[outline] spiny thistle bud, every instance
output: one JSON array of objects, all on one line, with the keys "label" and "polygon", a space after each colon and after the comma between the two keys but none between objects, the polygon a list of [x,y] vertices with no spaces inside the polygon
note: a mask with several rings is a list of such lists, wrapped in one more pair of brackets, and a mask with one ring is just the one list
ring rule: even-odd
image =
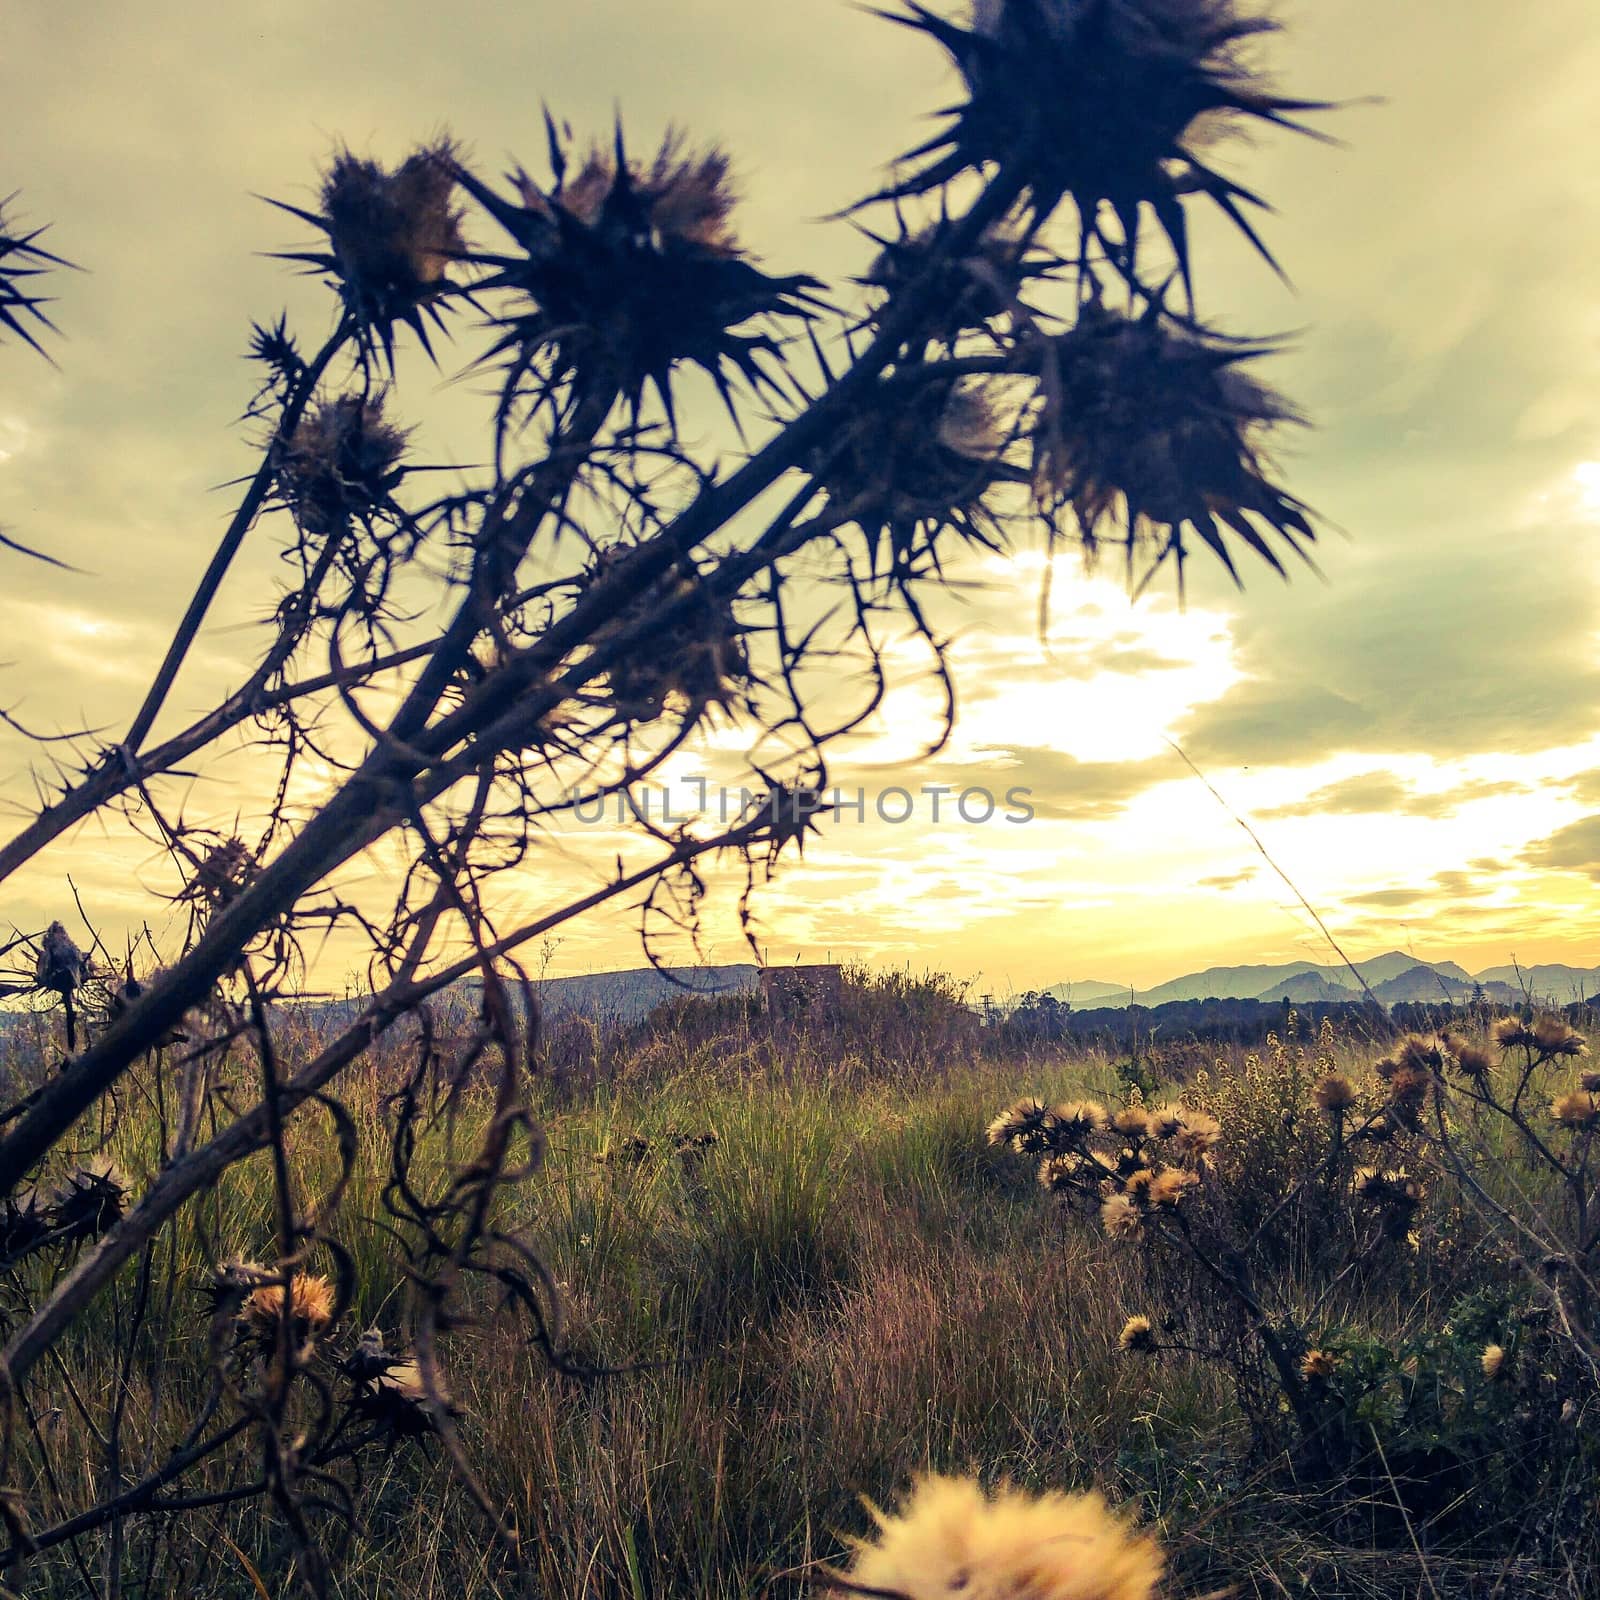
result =
[{"label": "spiny thistle bud", "polygon": [[399,1436],[420,1436],[436,1431],[439,1410],[449,1417],[460,1414],[441,1389],[431,1399],[416,1358],[397,1356],[385,1349],[379,1328],[369,1328],[344,1364],[345,1373],[354,1381],[353,1407],[359,1415]]},{"label": "spiny thistle bud", "polygon": [[1580,1090],[1567,1093],[1556,1098],[1550,1105],[1550,1115],[1557,1123],[1569,1128],[1588,1128],[1600,1123],[1600,1101],[1595,1095]]},{"label": "spiny thistle bud", "polygon": [[43,1242],[52,1229],[48,1206],[36,1188],[29,1186],[6,1197],[0,1209],[0,1260],[7,1263],[19,1260]]},{"label": "spiny thistle bud", "polygon": [[247,888],[259,872],[259,866],[248,846],[235,836],[214,843],[195,865],[193,876],[184,897],[214,908],[228,904]]},{"label": "spiny thistle bud", "polygon": [[1125,1353],[1149,1354],[1155,1352],[1158,1346],[1152,1324],[1147,1317],[1135,1315],[1128,1318],[1120,1332],[1118,1340],[1119,1348]]},{"label": "spiny thistle bud", "polygon": [[521,170],[514,177],[517,199],[508,202],[463,170],[459,179],[511,236],[523,255],[482,254],[474,258],[491,272],[483,288],[511,290],[526,303],[495,320],[503,331],[489,356],[506,358],[501,416],[508,419],[531,378],[535,402],[552,384],[571,383],[580,394],[603,401],[619,397],[637,416],[647,384],[654,387],[671,424],[675,421],[671,374],[680,365],[698,366],[709,376],[732,411],[730,378],[739,377],[755,388],[778,388],[772,372],[781,366],[781,346],[770,334],[737,331],[760,318],[809,317],[816,280],[806,276],[769,277],[754,266],[734,234],[730,159],[719,149],[687,154],[682,136],[671,130],[648,166],[628,159],[619,125],[612,154],[594,148],[570,180],[567,156],[547,118],[555,186],[543,189]]},{"label": "spiny thistle bud", "polygon": [[1324,1112],[1337,1113],[1346,1110],[1355,1103],[1357,1097],[1355,1088],[1348,1078],[1337,1074],[1330,1074],[1319,1081],[1312,1090],[1312,1098],[1315,1105]]},{"label": "spiny thistle bud", "polygon": [[392,366],[395,323],[409,325],[431,355],[424,314],[442,327],[439,297],[448,287],[448,268],[465,254],[461,211],[453,205],[456,150],[451,140],[445,139],[417,149],[394,172],[343,149],[335,156],[322,180],[320,215],[279,201],[272,203],[322,230],[328,237],[327,251],[283,252],[280,256],[333,276],[365,347],[375,338]]},{"label": "spiny thistle bud", "polygon": [[71,995],[85,983],[91,974],[90,958],[74,944],[59,921],[52,921],[43,937],[36,966],[36,982],[39,989],[53,992],[63,997]]},{"label": "spiny thistle bud", "polygon": [[1239,581],[1227,539],[1236,535],[1281,575],[1285,568],[1268,540],[1275,535],[1297,556],[1307,559],[1302,543],[1316,540],[1305,505],[1269,480],[1261,451],[1265,433],[1275,425],[1302,420],[1287,402],[1241,369],[1241,363],[1266,353],[1261,348],[1221,344],[1163,325],[1154,311],[1135,320],[1091,301],[1072,330],[1037,345],[1042,402],[1032,428],[1033,476],[1036,497],[1046,513],[1069,508],[1088,556],[1094,556],[1108,520],[1127,547],[1130,576],[1137,547],[1150,547],[1154,557],[1142,583],[1170,556],[1186,559],[1185,530],[1198,537]]},{"label": "spiny thistle bud", "polygon": [[1165,1563],[1156,1541],[1135,1531],[1096,1494],[1029,1493],[1003,1485],[988,1495],[975,1480],[927,1475],[917,1481],[910,1496],[891,1515],[868,1505],[877,1527],[873,1541],[858,1541],[846,1580],[850,1592],[900,1596],[905,1600],[942,1600],[965,1591],[974,1595],[1036,1600],[1152,1600]]},{"label": "spiny thistle bud", "polygon": [[[695,568],[687,564],[593,633],[594,648],[601,653],[612,652],[605,671],[616,713],[630,722],[653,722],[675,706],[691,721],[698,720],[710,706],[731,706],[753,680],[749,652],[731,602],[711,593]],[[637,548],[617,546],[600,553],[585,579],[586,586],[599,585],[634,556]],[[670,606],[671,616],[657,625],[648,644],[633,642],[624,650],[610,643],[621,631]]]},{"label": "spiny thistle bud", "polygon": [[1047,276],[1050,260],[1032,253],[1020,229],[1009,225],[992,226],[961,255],[951,255],[947,243],[955,225],[945,216],[929,226],[891,239],[868,233],[882,250],[861,283],[894,295],[918,283],[931,306],[923,325],[948,344],[963,332],[978,329],[1014,312],[1020,305],[1022,290],[1029,278]]},{"label": "spiny thistle bud", "polygon": [[964,171],[994,166],[1024,181],[1041,219],[1070,196],[1081,220],[1083,259],[1095,240],[1131,275],[1142,211],[1152,212],[1187,275],[1189,245],[1181,197],[1204,192],[1236,223],[1268,261],[1272,259],[1239,208],[1255,198],[1214,170],[1200,154],[1230,122],[1259,121],[1295,128],[1288,113],[1325,107],[1275,96],[1246,58],[1246,45],[1276,25],[1235,0],[976,0],[969,28],[960,27],[907,0],[905,14],[887,14],[941,43],[965,79],[968,99],[950,112],[950,125],[906,157],[931,159],[879,199],[936,191]]},{"label": "spiny thistle bud", "polygon": [[52,1197],[48,1217],[51,1232],[67,1241],[98,1237],[120,1221],[127,1207],[132,1187],[122,1170],[109,1158],[97,1157],[70,1171],[57,1187]]},{"label": "spiny thistle bud", "polygon": [[36,244],[44,228],[23,232],[10,223],[5,214],[6,207],[15,196],[0,198],[0,325],[21,339],[41,355],[45,353],[27,319],[40,328],[55,331],[54,325],[42,308],[48,299],[32,293],[33,281],[53,266],[65,267],[70,264]]},{"label": "spiny thistle bud", "polygon": [[384,395],[352,393],[325,400],[309,410],[281,449],[277,467],[279,494],[304,532],[319,537],[336,537],[354,521],[364,521],[385,506],[404,473],[398,465],[406,446],[406,434],[384,420]]},{"label": "spiny thistle bud", "polygon": [[875,570],[883,547],[888,546],[883,570],[902,571],[947,528],[980,547],[998,549],[1002,538],[987,502],[992,487],[1010,472],[1002,459],[1011,431],[987,387],[971,383],[909,381],[885,379],[854,408],[847,423],[807,463],[837,514],[858,526],[872,540]]}]

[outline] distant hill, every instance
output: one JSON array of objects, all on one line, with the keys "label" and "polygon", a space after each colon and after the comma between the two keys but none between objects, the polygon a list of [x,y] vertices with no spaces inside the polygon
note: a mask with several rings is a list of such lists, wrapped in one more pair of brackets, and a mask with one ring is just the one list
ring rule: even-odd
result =
[{"label": "distant hill", "polygon": [[1519,969],[1511,965],[1490,968],[1478,974],[1478,979],[1486,984],[1502,983],[1520,996],[1525,986],[1536,996],[1566,1003],[1586,999],[1600,992],[1600,967],[1585,969],[1557,963],[1535,965]]},{"label": "distant hill", "polygon": [[[1362,998],[1362,980],[1383,1004],[1469,1000],[1480,983],[1487,998],[1501,1004],[1517,1003],[1523,995],[1514,966],[1493,967],[1475,976],[1453,961],[1427,961],[1397,950],[1354,963],[1361,980],[1344,964],[1308,962],[1211,967],[1135,993],[1133,1003],[1145,1007],[1208,1000],[1256,1000],[1273,1003],[1312,1004]],[[1523,980],[1537,998],[1565,1005],[1600,993],[1600,968],[1584,969],[1557,963],[1523,968]],[[1088,982],[1057,985],[1047,992],[1080,1008],[1127,1004],[1127,987]]]},{"label": "distant hill", "polygon": [[1132,992],[1132,986],[1095,980],[1080,980],[1056,984],[1046,991],[1055,998],[1073,1005],[1087,1005],[1094,1002],[1125,998]]}]

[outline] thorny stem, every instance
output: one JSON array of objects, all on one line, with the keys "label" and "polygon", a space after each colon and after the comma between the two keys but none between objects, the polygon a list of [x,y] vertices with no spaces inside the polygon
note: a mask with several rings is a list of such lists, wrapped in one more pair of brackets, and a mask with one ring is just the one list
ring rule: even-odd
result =
[{"label": "thorny stem", "polygon": [[275,430],[273,443],[266,451],[189,604],[153,682],[123,743],[130,755],[136,755],[154,723],[224,579],[273,484],[278,464],[277,445],[287,438],[298,423],[326,369],[354,330],[348,317],[343,317],[332,335],[304,371],[297,388],[286,402]]}]

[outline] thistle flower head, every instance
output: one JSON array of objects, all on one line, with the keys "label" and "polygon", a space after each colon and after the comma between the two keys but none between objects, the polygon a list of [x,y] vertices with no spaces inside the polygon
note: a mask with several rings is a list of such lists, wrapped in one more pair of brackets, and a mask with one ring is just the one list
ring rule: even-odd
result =
[{"label": "thistle flower head", "polygon": [[1180,1168],[1166,1167],[1157,1172],[1147,1190],[1148,1203],[1154,1207],[1173,1207],[1179,1203],[1190,1188],[1200,1181],[1195,1173]]},{"label": "thistle flower head", "polygon": [[1553,1100],[1550,1107],[1551,1118],[1563,1126],[1574,1129],[1592,1127],[1600,1123],[1600,1099],[1593,1094],[1579,1090],[1566,1093]]},{"label": "thistle flower head", "polygon": [[1313,1103],[1320,1109],[1328,1113],[1342,1112],[1354,1104],[1356,1099],[1356,1089],[1347,1077],[1337,1074],[1331,1074],[1322,1078],[1312,1089]]},{"label": "thistle flower head", "polygon": [[1221,1138],[1221,1126],[1217,1119],[1203,1110],[1182,1108],[1182,1125],[1172,1137],[1173,1147],[1180,1156],[1192,1159],[1203,1157],[1217,1146]]},{"label": "thistle flower head", "polygon": [[1057,1124],[1057,1117],[1043,1102],[1032,1096],[1024,1096],[1013,1102],[990,1123],[987,1136],[990,1146],[1006,1146],[1025,1154],[1040,1154],[1050,1149]]},{"label": "thistle flower head", "polygon": [[229,904],[244,891],[259,873],[259,865],[249,847],[238,836],[217,839],[193,864],[193,873],[183,897],[213,909]]},{"label": "thistle flower head", "polygon": [[955,224],[945,217],[917,231],[903,228],[896,238],[868,234],[882,249],[861,283],[892,296],[914,284],[922,284],[931,307],[925,324],[941,341],[952,342],[962,332],[984,328],[1018,309],[1024,287],[1030,278],[1047,276],[1050,263],[1031,251],[1021,228],[1009,223],[993,225],[960,255],[952,254],[948,244]]},{"label": "thistle flower head", "polygon": [[49,1231],[70,1241],[97,1237],[110,1229],[125,1213],[131,1193],[131,1184],[125,1173],[109,1158],[100,1156],[82,1163],[67,1173],[54,1190],[48,1210]]},{"label": "thistle flower head", "polygon": [[1085,1166],[1085,1159],[1076,1153],[1066,1152],[1046,1156],[1040,1163],[1037,1176],[1041,1186],[1051,1193],[1062,1193],[1077,1187]]},{"label": "thistle flower head", "polygon": [[1113,1240],[1127,1240],[1137,1237],[1141,1232],[1144,1221],[1144,1212],[1136,1201],[1126,1193],[1119,1192],[1111,1195],[1104,1200],[1100,1209],[1100,1220],[1106,1235]]},{"label": "thistle flower head", "polygon": [[1063,1136],[1078,1141],[1102,1130],[1107,1126],[1108,1118],[1104,1106],[1093,1100],[1075,1100],[1056,1105],[1052,1110],[1056,1124]]},{"label": "thistle flower head", "polygon": [[1519,1016],[1512,1015],[1498,1020],[1491,1031],[1495,1042],[1502,1050],[1533,1045],[1536,1041],[1532,1027]]},{"label": "thistle flower head", "polygon": [[1118,1343],[1121,1350],[1126,1353],[1152,1353],[1157,1347],[1157,1342],[1151,1322],[1147,1317],[1136,1315],[1127,1319],[1119,1335]]},{"label": "thistle flower head", "polygon": [[35,980],[39,989],[53,992],[64,997],[73,993],[87,981],[92,971],[89,957],[74,944],[59,921],[52,921],[42,938],[36,966]]},{"label": "thistle flower head", "polygon": [[771,277],[756,268],[735,235],[729,157],[717,148],[690,153],[681,134],[669,131],[651,163],[629,160],[619,126],[612,153],[593,149],[574,175],[551,122],[552,187],[541,186],[520,170],[513,179],[516,198],[509,202],[463,171],[460,180],[506,230],[520,254],[485,253],[475,258],[491,272],[483,287],[511,291],[521,303],[495,321],[501,332],[489,358],[505,358],[501,416],[506,420],[528,390],[535,400],[567,382],[588,397],[622,400],[637,416],[647,385],[655,389],[670,423],[675,419],[671,375],[682,365],[702,368],[732,410],[730,378],[776,391],[781,345],[770,333],[739,331],[761,320],[810,316],[816,280],[802,276]]},{"label": "thistle flower head", "polygon": [[1003,457],[1012,432],[988,386],[944,380],[913,384],[885,379],[854,408],[849,419],[807,463],[835,509],[871,539],[876,570],[905,571],[948,529],[973,545],[1000,549],[1001,535],[989,503],[991,489],[1008,471]]},{"label": "thistle flower head", "polygon": [[960,1594],[1011,1600],[1151,1600],[1163,1572],[1163,1556],[1154,1540],[1135,1531],[1096,1494],[1033,1496],[1006,1486],[988,1495],[975,1480],[930,1476],[919,1479],[909,1497],[890,1515],[869,1507],[878,1526],[873,1541],[858,1543],[847,1577],[856,1589],[920,1600],[944,1600]]},{"label": "thistle flower head", "polygon": [[1506,1354],[1504,1349],[1498,1342],[1486,1345],[1480,1356],[1480,1367],[1484,1378],[1491,1382],[1497,1381],[1503,1372]]},{"label": "thistle flower head", "polygon": [[352,1405],[359,1415],[401,1436],[420,1436],[436,1431],[438,1411],[454,1417],[459,1411],[437,1385],[431,1398],[417,1358],[392,1354],[386,1348],[379,1328],[369,1328],[343,1366],[353,1385]]},{"label": "thistle flower head", "polygon": [[1151,1204],[1151,1189],[1156,1180],[1156,1173],[1149,1168],[1141,1167],[1130,1174],[1124,1179],[1122,1192],[1142,1208]]},{"label": "thistle flower head", "polygon": [[1306,1353],[1301,1363],[1301,1377],[1308,1382],[1324,1382],[1332,1377],[1337,1368],[1337,1359],[1330,1353],[1317,1348]]},{"label": "thistle flower head", "polygon": [[977,0],[969,27],[961,27],[908,0],[906,13],[892,19],[930,35],[945,48],[964,78],[968,98],[950,112],[950,124],[907,158],[928,160],[880,198],[894,198],[938,189],[962,172],[995,165],[1025,181],[1034,212],[1042,219],[1069,197],[1080,216],[1083,258],[1095,241],[1133,277],[1135,247],[1143,212],[1154,216],[1187,276],[1188,252],[1181,197],[1205,193],[1235,222],[1263,255],[1272,260],[1238,205],[1255,198],[1214,170],[1202,156],[1229,123],[1264,122],[1295,128],[1289,114],[1322,107],[1275,96],[1248,58],[1246,45],[1275,26],[1239,0]]},{"label": "thistle flower head", "polygon": [[[616,621],[603,624],[592,636],[597,652],[611,651],[606,670],[613,708],[631,723],[657,720],[675,707],[693,722],[713,706],[730,706],[752,681],[751,662],[743,633],[730,600],[712,593],[693,564],[686,561],[633,603],[621,609]],[[587,587],[602,585],[636,556],[639,546],[615,545],[599,553],[583,580]],[[621,632],[663,612],[649,645],[610,646]]]},{"label": "thistle flower head", "polygon": [[1584,1092],[1593,1094],[1600,1093],[1600,1072],[1584,1072],[1580,1078],[1580,1087]]},{"label": "thistle flower head", "polygon": [[1135,1105],[1119,1109],[1111,1116],[1109,1125],[1116,1132],[1127,1138],[1139,1138],[1147,1136],[1151,1130],[1151,1115],[1145,1107]]},{"label": "thistle flower head", "polygon": [[1138,549],[1148,549],[1151,563],[1139,580],[1141,587],[1170,556],[1182,567],[1191,537],[1200,540],[1239,582],[1229,542],[1239,538],[1281,575],[1285,569],[1271,542],[1275,539],[1300,558],[1316,536],[1305,506],[1271,480],[1263,453],[1266,434],[1276,425],[1301,420],[1288,403],[1242,367],[1266,351],[1218,343],[1197,333],[1166,327],[1154,312],[1134,318],[1092,302],[1083,308],[1075,328],[1038,344],[1042,401],[1032,427],[1032,473],[1036,497],[1046,513],[1068,510],[1091,559],[1109,525],[1126,548],[1130,579]]},{"label": "thistle flower head", "polygon": [[1457,1070],[1467,1077],[1474,1079],[1483,1079],[1492,1072],[1494,1065],[1493,1057],[1486,1049],[1463,1040],[1452,1048]]},{"label": "thistle flower head", "polygon": [[1184,1126],[1184,1109],[1175,1105],[1164,1105],[1149,1110],[1149,1131],[1152,1137],[1160,1139],[1169,1139],[1176,1135]]},{"label": "thistle flower head", "polygon": [[279,493],[301,527],[309,534],[325,538],[340,535],[352,521],[364,521],[385,505],[403,475],[398,465],[406,447],[406,434],[384,419],[384,395],[351,393],[324,400],[309,409],[281,450],[277,467]]},{"label": "thistle flower head", "polygon": [[[295,1271],[289,1281],[287,1304],[290,1344],[300,1360],[309,1355],[316,1339],[324,1333],[332,1322],[336,1301],[334,1286],[326,1277]],[[242,1334],[265,1345],[275,1343],[285,1312],[285,1286],[279,1282],[262,1285],[252,1290],[244,1300],[237,1316]]]},{"label": "thistle flower head", "polygon": [[327,237],[327,249],[280,253],[334,279],[365,350],[380,345],[392,368],[395,324],[409,325],[431,355],[426,319],[442,327],[442,296],[449,288],[448,268],[466,254],[461,211],[454,204],[457,150],[447,137],[418,148],[394,171],[343,149],[335,154],[322,179],[320,213],[279,202],[272,202],[321,230]]},{"label": "thistle flower head", "polygon": [[1549,1059],[1580,1056],[1588,1053],[1585,1038],[1558,1016],[1546,1015],[1535,1019],[1531,1031],[1533,1044],[1541,1056]]}]

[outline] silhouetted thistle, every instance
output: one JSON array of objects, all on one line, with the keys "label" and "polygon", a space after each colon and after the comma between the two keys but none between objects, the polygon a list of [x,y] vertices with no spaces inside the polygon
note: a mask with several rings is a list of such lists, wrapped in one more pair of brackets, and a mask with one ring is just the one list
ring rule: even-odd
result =
[{"label": "silhouetted thistle", "polygon": [[688,153],[682,135],[669,131],[653,161],[644,165],[628,158],[619,126],[612,154],[594,148],[570,179],[568,157],[550,123],[551,188],[542,188],[520,169],[512,178],[516,198],[507,200],[462,170],[459,179],[515,241],[522,254],[479,253],[474,259],[489,270],[483,288],[511,290],[525,302],[495,319],[501,333],[487,359],[504,358],[503,420],[526,395],[536,403],[552,386],[570,382],[581,396],[601,401],[620,398],[637,416],[647,385],[654,388],[670,422],[674,417],[673,369],[691,365],[707,373],[732,412],[731,379],[774,389],[782,361],[779,342],[771,333],[740,331],[762,319],[808,316],[815,279],[804,275],[772,277],[756,268],[735,235],[729,157],[719,149]]},{"label": "silhouetted thistle", "polygon": [[388,504],[392,492],[404,475],[398,464],[405,451],[406,433],[384,419],[384,396],[351,393],[324,400],[309,411],[280,449],[277,467],[279,494],[303,530],[317,537],[336,537],[354,521],[365,521]]},{"label": "silhouetted thistle", "polygon": [[[673,612],[655,627],[647,644],[636,642],[613,654],[606,671],[613,709],[628,722],[651,722],[675,707],[692,721],[713,706],[730,707],[751,682],[751,663],[744,637],[730,601],[711,593],[691,564],[686,563],[642,600],[627,609],[616,621],[594,630],[594,649],[604,652],[620,631],[669,606]],[[591,568],[586,583],[598,585],[635,554],[635,547],[615,547],[601,554]]]},{"label": "silhouetted thistle", "polygon": [[74,944],[59,921],[52,921],[42,938],[35,970],[35,981],[40,990],[53,992],[65,999],[74,994],[89,978],[92,970],[89,957]]},{"label": "silhouetted thistle", "polygon": [[237,837],[230,837],[214,843],[195,864],[192,877],[184,896],[212,909],[228,904],[253,882],[260,869],[249,847]]},{"label": "silhouetted thistle", "polygon": [[1302,420],[1285,400],[1244,371],[1241,364],[1266,352],[1259,348],[1225,345],[1164,325],[1155,306],[1142,317],[1130,318],[1097,302],[1084,306],[1077,326],[1038,345],[1042,403],[1032,429],[1034,493],[1047,513],[1069,508],[1088,555],[1094,554],[1110,522],[1127,548],[1130,576],[1138,548],[1149,547],[1152,559],[1141,585],[1171,556],[1182,566],[1191,534],[1212,550],[1239,583],[1228,540],[1236,536],[1281,575],[1286,571],[1271,541],[1276,538],[1301,559],[1309,561],[1304,545],[1316,539],[1305,505],[1270,480],[1262,453],[1265,433],[1276,425]]},{"label": "silhouetted thistle", "polygon": [[456,149],[451,141],[443,139],[417,149],[394,171],[342,149],[332,160],[322,180],[320,214],[278,200],[273,203],[325,232],[327,250],[279,253],[334,278],[364,348],[381,347],[392,368],[396,322],[411,327],[431,356],[427,322],[442,326],[441,296],[450,288],[449,268],[466,254],[461,211],[454,205]]},{"label": "silhouetted thistle", "polygon": [[35,280],[53,267],[67,267],[69,263],[41,247],[37,242],[44,231],[42,227],[27,231],[20,230],[7,218],[6,209],[15,198],[13,194],[0,201],[0,325],[21,339],[38,353],[49,358],[35,334],[38,328],[56,332],[54,325],[42,308],[49,300],[33,292]]},{"label": "silhouetted thistle", "polygon": [[965,171],[996,167],[1024,185],[1041,219],[1070,197],[1079,215],[1084,259],[1096,239],[1131,278],[1139,233],[1147,215],[1163,231],[1187,280],[1189,268],[1188,231],[1182,197],[1200,192],[1214,201],[1272,265],[1274,260],[1241,208],[1262,202],[1209,165],[1209,149],[1232,124],[1265,123],[1306,131],[1289,114],[1327,108],[1322,103],[1278,97],[1249,60],[1248,44],[1277,26],[1238,0],[975,0],[967,28],[941,18],[910,0],[904,13],[879,13],[930,35],[945,48],[964,78],[967,99],[950,111],[947,127],[903,158],[926,163],[876,198],[895,198],[938,189]]},{"label": "silhouetted thistle", "polygon": [[995,484],[1013,475],[1003,458],[1012,433],[990,390],[977,383],[914,382],[885,379],[852,413],[850,420],[808,464],[837,514],[858,526],[872,542],[875,570],[901,572],[915,570],[918,557],[930,551],[937,535],[948,529],[981,548],[999,549],[1003,538],[988,499]]},{"label": "silhouetted thistle", "polygon": [[6,1197],[0,1205],[0,1261],[8,1263],[19,1260],[41,1244],[49,1235],[52,1227],[48,1204],[34,1186],[28,1186]]},{"label": "silhouetted thistle", "polygon": [[72,1242],[100,1236],[120,1220],[126,1210],[131,1190],[128,1178],[110,1158],[99,1157],[86,1162],[69,1172],[56,1187],[47,1211],[51,1234],[63,1242]]},{"label": "silhouetted thistle", "polygon": [[946,1600],[951,1595],[1039,1600],[1151,1600],[1165,1565],[1155,1540],[1136,1531],[1097,1494],[1048,1493],[1037,1496],[1004,1485],[988,1495],[975,1480],[930,1476],[919,1479],[912,1492],[891,1515],[867,1504],[877,1527],[872,1541],[858,1541],[844,1585],[855,1593],[898,1596],[905,1600]]},{"label": "silhouetted thistle", "polygon": [[891,297],[915,284],[922,284],[931,308],[920,325],[943,343],[952,344],[961,333],[983,328],[1018,311],[1024,287],[1030,279],[1047,276],[1052,260],[1031,247],[1022,229],[1010,223],[991,226],[961,255],[952,255],[947,246],[954,224],[943,217],[916,231],[903,229],[898,236],[867,235],[880,246],[880,253],[860,282]]}]

